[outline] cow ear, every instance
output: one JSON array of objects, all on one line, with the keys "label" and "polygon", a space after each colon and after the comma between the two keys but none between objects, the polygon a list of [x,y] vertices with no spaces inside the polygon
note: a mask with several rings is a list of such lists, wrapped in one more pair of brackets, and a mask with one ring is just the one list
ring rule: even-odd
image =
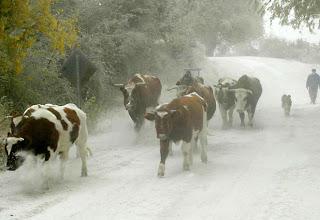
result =
[{"label": "cow ear", "polygon": [[11,132],[8,132],[7,135],[7,137],[12,137],[13,136]]},{"label": "cow ear", "polygon": [[150,121],[154,121],[155,119],[155,117],[156,113],[154,112],[147,112],[146,114],[145,112],[144,118]]},{"label": "cow ear", "polygon": [[125,90],[124,86],[120,86],[119,88],[122,93],[123,91],[123,93],[127,91]]}]

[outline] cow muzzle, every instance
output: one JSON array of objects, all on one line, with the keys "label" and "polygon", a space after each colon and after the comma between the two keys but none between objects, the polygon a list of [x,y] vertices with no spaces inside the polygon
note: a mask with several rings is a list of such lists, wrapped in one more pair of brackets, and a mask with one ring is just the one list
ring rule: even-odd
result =
[{"label": "cow muzzle", "polygon": [[16,156],[13,158],[11,158],[7,160],[7,164],[6,166],[7,170],[11,171],[15,171],[17,169],[22,165],[24,161],[24,157],[20,156]]},{"label": "cow muzzle", "polygon": [[158,138],[161,140],[165,140],[168,139],[168,135],[164,134],[158,134]]},{"label": "cow muzzle", "polygon": [[133,109],[133,105],[129,103],[126,105],[125,106],[126,110],[129,111]]},{"label": "cow muzzle", "polygon": [[245,111],[242,109],[237,109],[235,110],[239,113],[243,113]]}]

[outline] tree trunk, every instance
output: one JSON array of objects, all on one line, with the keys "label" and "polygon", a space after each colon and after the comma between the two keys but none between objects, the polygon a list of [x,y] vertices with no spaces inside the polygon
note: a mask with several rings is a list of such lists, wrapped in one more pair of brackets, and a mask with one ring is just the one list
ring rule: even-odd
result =
[{"label": "tree trunk", "polygon": [[206,46],[206,56],[209,57],[213,57],[214,55],[214,53],[216,46],[217,45],[209,44],[207,45]]}]

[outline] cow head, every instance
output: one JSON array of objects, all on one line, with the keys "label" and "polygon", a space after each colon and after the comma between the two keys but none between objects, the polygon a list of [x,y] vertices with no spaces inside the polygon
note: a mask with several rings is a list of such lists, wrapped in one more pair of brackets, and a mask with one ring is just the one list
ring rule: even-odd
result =
[{"label": "cow head", "polygon": [[27,146],[29,141],[26,139],[19,137],[14,137],[9,133],[7,138],[3,141],[5,147],[5,151],[7,155],[7,169],[13,171],[20,167],[22,164],[24,160],[24,158],[18,153],[26,149],[26,145]]},{"label": "cow head", "polygon": [[236,111],[240,113],[245,111],[246,109],[247,111],[248,103],[249,105],[248,100],[252,95],[252,91],[247,89],[239,88],[237,89],[231,89],[235,94],[235,105]]},{"label": "cow head", "polygon": [[155,125],[157,134],[157,138],[161,140],[167,140],[169,137],[172,131],[174,123],[181,117],[181,112],[178,110],[157,110],[154,112],[150,112],[145,114],[146,119],[151,121],[155,121]]},{"label": "cow head", "polygon": [[140,95],[140,88],[145,86],[145,83],[131,83],[126,85],[122,84],[114,84],[114,86],[116,86],[120,88],[120,90],[123,94],[124,98],[124,105],[127,111],[133,111],[137,108],[139,104]]},{"label": "cow head", "polygon": [[8,116],[5,117],[8,118],[10,121],[10,125],[11,133],[14,133],[16,129],[18,124],[22,121],[23,117],[22,114],[15,112],[13,112]]},{"label": "cow head", "polygon": [[214,86],[215,88],[215,95],[219,103],[226,108],[227,108],[227,106],[234,103],[234,91],[230,89],[228,85],[227,86],[225,85],[219,84]]}]

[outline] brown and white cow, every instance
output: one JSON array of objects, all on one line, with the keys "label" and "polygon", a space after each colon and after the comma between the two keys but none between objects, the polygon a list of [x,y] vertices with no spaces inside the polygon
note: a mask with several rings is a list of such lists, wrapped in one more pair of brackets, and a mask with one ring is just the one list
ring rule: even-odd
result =
[{"label": "brown and white cow", "polygon": [[135,125],[135,129],[138,131],[140,130],[144,122],[144,115],[148,108],[155,108],[158,104],[161,93],[162,86],[160,81],[157,77],[149,75],[136,74],[125,84],[113,84],[114,86],[119,87],[124,97],[124,105]]},{"label": "brown and white cow", "polygon": [[203,98],[196,93],[192,93],[173,100],[168,104],[159,105],[154,112],[146,113],[145,118],[152,121],[155,121],[155,125],[158,139],[160,139],[160,150],[161,158],[158,173],[160,177],[164,176],[165,170],[165,162],[169,152],[169,146],[171,142],[178,142],[182,140],[182,150],[184,158],[183,165],[183,170],[189,170],[193,160],[192,157],[192,146],[196,145],[199,137],[201,145],[201,159],[205,164],[207,161],[207,119],[206,121],[207,113],[207,105]]},{"label": "brown and white cow", "polygon": [[207,120],[209,121],[213,116],[216,110],[216,101],[214,96],[212,87],[211,86],[207,86],[200,82],[197,78],[193,77],[189,71],[188,70],[181,79],[177,81],[176,86],[178,86],[178,92],[177,97],[189,94],[195,92],[203,98],[206,102],[208,107],[207,112]]},{"label": "brown and white cow", "polygon": [[19,121],[17,120],[15,125],[12,131],[4,141],[6,153],[8,157],[7,162],[7,166],[8,170],[16,170],[23,163],[24,159],[20,154],[20,152],[26,152],[34,155],[43,157],[45,161],[55,158],[59,155],[61,160],[61,177],[63,177],[65,167],[65,163],[68,158],[69,150],[72,145],[76,144],[79,150],[81,160],[82,160],[81,176],[87,176],[87,164],[86,159],[88,150],[87,149],[87,141],[88,135],[86,119],[86,114],[75,105],[73,104],[69,104],[62,106],[47,104],[45,105],[36,105],[32,106],[26,110]]}]

